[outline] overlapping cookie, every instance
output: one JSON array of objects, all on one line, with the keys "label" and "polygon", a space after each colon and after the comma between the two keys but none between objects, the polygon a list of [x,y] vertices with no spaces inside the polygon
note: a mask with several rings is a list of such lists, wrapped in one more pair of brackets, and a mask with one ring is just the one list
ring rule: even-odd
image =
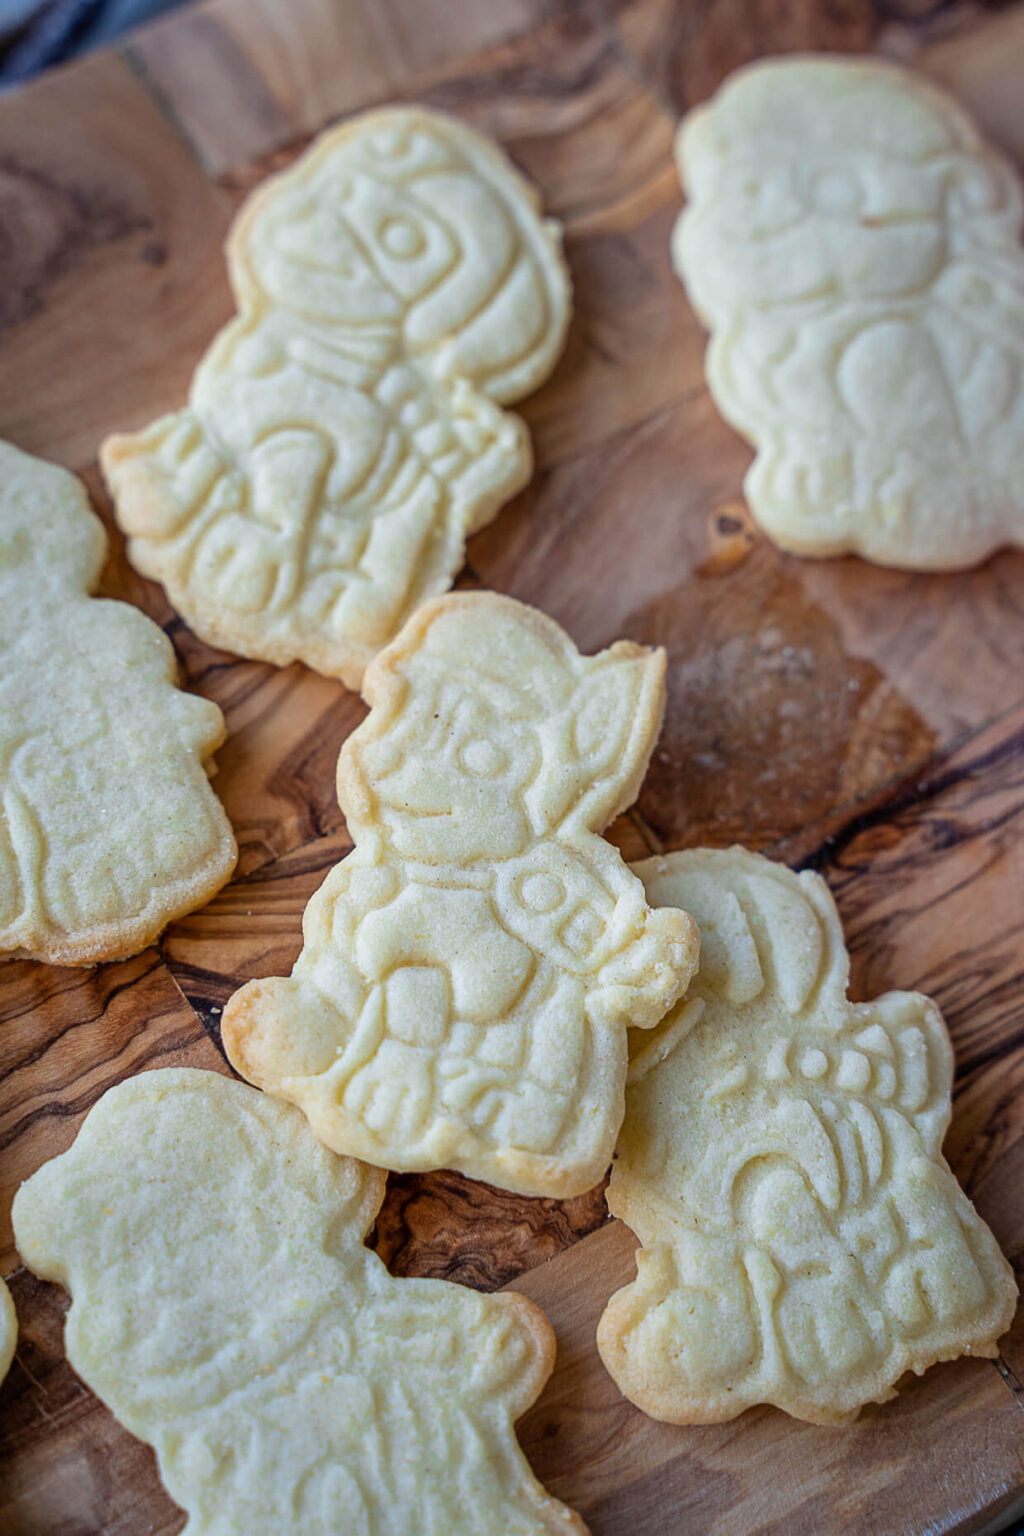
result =
[{"label": "overlapping cookie", "polygon": [[178,690],[173,649],[160,629],[128,604],[90,598],[104,562],[106,539],[79,482],[67,472],[0,443],[0,957],[28,956],[59,964],[85,964],[127,956],[149,945],[171,919],[201,904],[230,877],[237,855],[231,827],[208,781],[210,758],[224,738],[224,721],[217,706]]},{"label": "overlapping cookie", "polygon": [[4,1280],[0,1277],[0,1384],[6,1376],[14,1357],[18,1334],[17,1317],[12,1296]]},{"label": "overlapping cookie", "polygon": [[392,108],[357,117],[322,135],[292,168],[266,182],[244,206],[228,241],[229,271],[239,314],[213,342],[194,375],[189,405],[136,434],[111,438],[102,446],[102,462],[134,565],[159,581],[195,631],[216,645],[282,664],[298,659],[357,688],[366,665],[422,600],[446,589],[463,561],[465,537],[488,522],[529,477],[532,451],[524,422],[499,407],[530,392],[546,378],[561,351],[570,312],[570,289],[556,222],[539,217],[537,194],[494,144],[455,119],[417,108]]},{"label": "overlapping cookie", "polygon": [[452,1168],[526,1194],[573,1195],[597,1183],[610,1159],[623,1111],[627,1025],[653,1026],[685,987],[696,962],[697,931],[684,912],[650,912],[640,882],[597,832],[635,799],[660,725],[664,701],[664,655],[622,641],[594,657],[582,657],[553,620],[508,598],[485,592],[448,595],[423,606],[367,672],[363,690],[372,713],[342,747],[337,790],[356,848],[328,877],[305,911],[303,950],[291,977],[249,982],[223,1012],[223,1038],[231,1062],[250,1082],[302,1106],[316,1135],[330,1146],[392,1169]]},{"label": "overlapping cookie", "polygon": [[1011,1269],[940,1154],[950,1114],[952,1052],[938,1007],[919,993],[890,992],[865,1005],[847,1002],[848,959],[837,914],[825,883],[737,848],[683,852],[635,865],[653,904],[685,905],[701,925],[701,968],[686,997],[650,1037],[634,1036],[626,1116],[608,1193],[608,1206],[640,1236],[636,1280],[613,1296],[599,1324],[598,1345],[605,1364],[624,1393],[652,1416],[681,1424],[728,1420],[753,1404],[770,1403],[814,1424],[847,1422],[865,1403],[890,1399],[901,1374],[964,1354],[991,1355],[1015,1313],[1016,1289]]},{"label": "overlapping cookie", "polygon": [[982,560],[1003,544],[1024,544],[1024,263],[1021,184],[1009,164],[985,144],[963,109],[933,84],[885,62],[809,56],[760,62],[732,76],[710,103],[686,116],[677,139],[677,156],[688,203],[673,236],[674,261],[697,313],[713,333],[706,360],[709,386],[722,414],[758,449],[744,486],[752,513],[778,545],[805,555],[832,555],[852,551],[884,565],[928,569],[962,568]]},{"label": "overlapping cookie", "polygon": [[440,1280],[395,1280],[363,1243],[384,1194],[382,1174],[318,1146],[297,1111],[217,1074],[173,1069],[143,1074],[111,1089],[89,1115],[71,1150],[45,1166],[20,1189],[14,1205],[15,1238],[27,1266],[73,1293],[65,1334],[68,1360],[127,1428],[154,1447],[167,1491],[189,1515],[189,1536],[244,1532],[246,1536],[337,1536],[340,1532],[400,1536],[416,1531],[464,1536],[586,1536],[582,1522],[538,1484],[516,1442],[512,1422],[535,1400],[554,1363],[554,1337],[541,1311],[519,1294],[483,1295]]}]

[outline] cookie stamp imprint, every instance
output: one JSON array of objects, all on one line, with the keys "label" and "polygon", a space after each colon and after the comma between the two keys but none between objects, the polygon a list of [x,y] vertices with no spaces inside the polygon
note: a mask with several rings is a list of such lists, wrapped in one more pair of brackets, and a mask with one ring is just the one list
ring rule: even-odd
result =
[{"label": "cookie stamp imprint", "polygon": [[463,562],[465,542],[529,479],[533,458],[524,421],[499,407],[533,391],[550,373],[562,349],[570,312],[570,286],[557,223],[540,218],[538,194],[494,144],[456,119],[418,108],[391,108],[357,117],[322,135],[297,163],[259,188],[241,210],[227,242],[229,273],[238,313],[212,343],[194,375],[188,406],[134,434],[107,439],[101,462],[136,568],[160,582],[193,629],[210,643],[283,665],[298,659],[357,688],[366,665],[422,600],[446,589]]},{"label": "cookie stamp imprint", "polygon": [[676,155],[688,203],[673,234],[673,260],[699,316],[712,333],[706,361],[708,384],[722,415],[758,449],[744,487],[752,513],[775,543],[801,554],[823,556],[853,552],[886,566],[949,570],[979,563],[1002,545],[1024,545],[1024,262],[1021,183],[1009,163],[986,145],[964,110],[933,83],[884,62],[809,56],[760,62],[731,76],[713,99],[683,119]]},{"label": "cookie stamp imprint", "polygon": [[838,916],[824,880],[737,849],[686,851],[634,865],[653,903],[684,904],[701,926],[701,969],[687,994],[650,1037],[634,1036],[626,1117],[608,1192],[608,1206],[638,1233],[637,1279],[612,1297],[598,1327],[601,1358],[624,1393],[651,1416],[680,1424],[727,1421],[754,1404],[771,1403],[813,1424],[847,1423],[865,1403],[891,1399],[901,1374],[965,1354],[992,1356],[1014,1314],[1017,1294],[1012,1271],[940,1153],[951,1110],[952,1049],[941,1015],[929,997],[897,991],[856,1006],[846,998],[849,964]]},{"label": "cookie stamp imprint", "polygon": [[168,922],[202,904],[230,878],[238,853],[229,822],[209,783],[212,755],[225,739],[224,721],[217,705],[179,690],[174,650],[160,628],[127,603],[89,597],[103,567],[107,540],[77,478],[0,442],[0,958],[30,957],[56,964],[90,964],[131,955],[151,944]]},{"label": "cookie stamp imprint", "polygon": [[650,912],[640,883],[598,831],[635,799],[660,725],[664,702],[664,655],[622,641],[594,657],[582,657],[553,620],[494,593],[452,594],[423,606],[365,676],[370,718],[344,743],[337,790],[356,848],[329,875],[303,916],[304,948],[290,979],[252,980],[228,1002],[221,1025],[229,1059],[248,1080],[301,1106],[324,1143],[384,1167],[407,1170],[449,1167],[523,1193],[570,1196],[598,1182],[610,1159],[623,1111],[627,1026],[652,1027],[680,994],[696,963],[696,928],[684,912]]},{"label": "cookie stamp imprint", "polygon": [[296,1110],[216,1073],[169,1068],[141,1074],[109,1090],[91,1112],[70,1151],[50,1162],[23,1185],[14,1202],[14,1228],[22,1258],[37,1275],[65,1286],[73,1297],[64,1332],[68,1361],[128,1430],[154,1448],[166,1491],[189,1515],[189,1536],[282,1536],[406,1536],[413,1531],[450,1532],[454,1536],[587,1536],[582,1522],[538,1484],[516,1442],[513,1423],[537,1397],[554,1364],[555,1338],[541,1310],[517,1293],[484,1295],[443,1280],[392,1279],[380,1258],[363,1246],[385,1192],[381,1173],[319,1146]]}]

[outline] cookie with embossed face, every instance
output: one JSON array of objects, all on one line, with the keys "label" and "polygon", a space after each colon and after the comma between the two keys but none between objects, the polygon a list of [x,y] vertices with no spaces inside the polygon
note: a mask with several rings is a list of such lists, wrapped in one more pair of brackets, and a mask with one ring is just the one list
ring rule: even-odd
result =
[{"label": "cookie with embossed face", "polygon": [[392,1279],[381,1260],[362,1245],[384,1195],[383,1175],[317,1144],[297,1111],[215,1073],[171,1069],[145,1073],[111,1089],[89,1115],[71,1150],[43,1167],[18,1191],[13,1212],[16,1239],[27,1266],[73,1293],[64,1333],[69,1362],[131,1433],[153,1446],[167,1491],[189,1515],[193,1536],[339,1536],[343,1533],[451,1532],[453,1536],[587,1536],[581,1521],[539,1486],[516,1442],[513,1421],[536,1399],[554,1364],[555,1338],[541,1310],[514,1292],[487,1296],[446,1281]]},{"label": "cookie with embossed face", "polygon": [[753,514],[776,543],[800,554],[822,556],[854,552],[883,565],[927,569],[963,568],[984,559],[1002,545],[1024,545],[1024,265],[1021,184],[1008,162],[987,146],[962,108],[933,84],[885,62],[809,56],[761,62],[732,76],[710,102],[685,117],[676,151],[688,203],[673,235],[673,259],[695,309],[713,333],[706,362],[709,387],[721,412],[758,450],[744,487]]},{"label": "cookie with embossed face", "polygon": [[178,689],[173,648],[160,628],[126,603],[91,598],[106,555],[106,537],[75,476],[0,443],[0,958],[31,957],[58,964],[89,964],[133,954],[153,941],[169,921],[203,903],[231,876],[237,853],[230,825],[209,783],[210,759],[224,738],[224,721],[217,706]]},{"label": "cookie with embossed face", "polygon": [[569,1197],[594,1185],[608,1166],[623,1112],[628,1026],[652,1027],[685,987],[696,963],[697,929],[683,911],[649,911],[640,882],[598,832],[636,797],[661,722],[665,655],[622,641],[594,657],[583,657],[553,620],[508,598],[485,592],[444,596],[422,607],[367,672],[363,689],[372,713],[342,747],[338,793],[355,846],[310,901],[303,920],[304,948],[290,978],[251,981],[224,1008],[223,1038],[231,1062],[250,1082],[302,1106],[316,1135],[329,1146],[391,1169],[451,1168],[522,1193]]},{"label": "cookie with embossed face", "polygon": [[296,659],[358,688],[364,668],[423,599],[447,589],[463,561],[465,540],[522,487],[531,473],[531,443],[523,420],[499,408],[526,395],[546,378],[561,352],[570,313],[570,286],[557,223],[540,217],[538,194],[494,144],[455,119],[419,108],[392,108],[357,117],[324,134],[293,167],[266,182],[245,205],[228,239],[228,263],[238,314],[216,338],[195,373],[188,406],[133,435],[112,437],[102,446],[102,464],[135,567],[164,584],[172,601],[196,632],[212,643],[282,665]]},{"label": "cookie with embossed face", "polygon": [[814,1424],[845,1423],[866,1403],[887,1401],[903,1373],[966,1354],[991,1356],[1014,1314],[1017,1292],[1011,1268],[940,1154],[950,1112],[952,1052],[942,1017],[929,997],[897,991],[857,1006],[847,1001],[848,959],[836,910],[824,881],[737,848],[682,852],[635,865],[652,903],[684,904],[701,926],[700,974],[652,1037],[634,1036],[626,1114],[608,1193],[608,1206],[638,1233],[637,1280],[612,1296],[599,1324],[598,1345],[605,1364],[624,1393],[651,1416],[679,1424],[727,1421],[754,1404],[770,1403]]}]

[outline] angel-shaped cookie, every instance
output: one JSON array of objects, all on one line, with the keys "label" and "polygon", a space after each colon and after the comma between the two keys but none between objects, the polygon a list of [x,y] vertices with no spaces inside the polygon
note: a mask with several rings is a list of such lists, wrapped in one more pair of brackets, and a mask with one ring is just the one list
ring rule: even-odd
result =
[{"label": "angel-shaped cookie", "polygon": [[91,598],[105,557],[106,538],[78,480],[67,472],[0,443],[0,957],[30,956],[58,964],[87,964],[133,954],[151,942],[171,919],[201,904],[230,877],[237,854],[231,827],[209,783],[210,758],[224,739],[224,721],[216,705],[178,690],[173,649],[160,628],[126,603]]},{"label": "angel-shaped cookie", "polygon": [[526,426],[499,406],[527,394],[546,378],[561,351],[570,312],[570,292],[557,223],[539,217],[537,194],[493,143],[454,119],[418,108],[392,108],[357,117],[323,135],[293,167],[266,182],[245,205],[228,238],[228,262],[238,314],[214,341],[195,373],[189,405],[137,434],[108,439],[100,456],[134,565],[158,580],[196,632],[217,645],[282,664],[298,659],[357,688],[365,666],[422,600],[446,589],[463,561],[465,537],[488,522],[530,476],[531,452]]},{"label": "angel-shaped cookie", "polygon": [[303,951],[290,978],[252,981],[232,998],[223,1014],[223,1038],[231,1062],[249,1080],[302,1106],[316,1135],[333,1148],[395,1170],[450,1167],[524,1193],[569,1196],[593,1186],[608,1165],[623,1112],[627,1025],[653,1026],[685,987],[696,962],[696,929],[684,912],[650,912],[640,882],[597,832],[635,799],[661,721],[665,656],[623,641],[588,659],[546,615],[494,593],[443,596],[422,607],[367,672],[363,690],[372,714],[343,746],[337,788],[356,847],[331,873],[305,910]]},{"label": "angel-shaped cookie", "polygon": [[537,1397],[554,1363],[554,1335],[540,1310],[519,1294],[482,1295],[442,1280],[396,1280],[363,1244],[384,1195],[383,1175],[317,1145],[297,1111],[215,1073],[170,1069],[143,1074],[111,1089],[91,1112],[71,1150],[43,1167],[20,1189],[12,1212],[19,1251],[30,1268],[73,1293],[65,1334],[68,1360],[127,1428],[154,1447],[167,1491],[188,1513],[187,1536],[408,1536],[413,1531],[458,1536],[586,1536],[582,1522],[540,1487],[515,1441],[513,1422]]},{"label": "angel-shaped cookie", "polygon": [[675,1423],[728,1420],[755,1403],[771,1403],[811,1423],[844,1423],[869,1401],[886,1401],[903,1373],[964,1354],[991,1355],[1014,1314],[1017,1289],[1009,1266],[940,1154],[949,1119],[953,1053],[936,1004],[919,993],[890,992],[865,1005],[847,1002],[848,959],[836,910],[824,881],[735,848],[678,853],[635,866],[653,903],[684,903],[701,925],[700,970],[686,997],[651,1038],[634,1037],[626,1113],[608,1193],[608,1203],[640,1236],[636,1281],[613,1296],[599,1324],[598,1342],[603,1361],[625,1394],[649,1414]]},{"label": "angel-shaped cookie", "polygon": [[777,543],[804,555],[832,555],[852,551],[883,565],[944,570],[975,564],[1003,544],[1024,544],[1024,263],[1021,185],[1010,165],[986,145],[965,112],[931,82],[883,62],[808,56],[761,62],[732,76],[709,104],[686,116],[676,153],[689,202],[673,234],[673,257],[696,311],[713,333],[707,356],[708,383],[723,416],[758,448],[744,487],[753,514]]}]

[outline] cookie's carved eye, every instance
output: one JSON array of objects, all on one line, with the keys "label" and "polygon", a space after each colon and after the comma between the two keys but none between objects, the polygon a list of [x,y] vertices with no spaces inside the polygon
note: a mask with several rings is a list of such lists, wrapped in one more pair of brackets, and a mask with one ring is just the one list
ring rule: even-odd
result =
[{"label": "cookie's carved eye", "polygon": [[860,211],[863,200],[863,189],[856,176],[847,171],[831,169],[816,176],[811,184],[810,201],[813,208],[823,214],[834,216],[856,215]]},{"label": "cookie's carved eye", "polygon": [[552,874],[543,872],[533,872],[523,876],[517,884],[516,895],[523,906],[536,913],[546,914],[554,911],[562,905],[566,896],[565,888],[561,880]]},{"label": "cookie's carved eye", "polygon": [[378,238],[382,247],[394,260],[411,260],[422,254],[427,244],[425,233],[417,223],[408,217],[394,215],[383,223],[378,232]]},{"label": "cookie's carved eye", "polygon": [[580,906],[562,927],[558,936],[566,949],[579,960],[583,961],[589,958],[604,936],[605,924],[597,913],[585,906]]},{"label": "cookie's carved eye", "polygon": [[464,771],[475,777],[492,779],[500,775],[507,765],[508,760],[506,752],[491,741],[484,738],[474,738],[463,745],[458,754],[458,760]]}]

